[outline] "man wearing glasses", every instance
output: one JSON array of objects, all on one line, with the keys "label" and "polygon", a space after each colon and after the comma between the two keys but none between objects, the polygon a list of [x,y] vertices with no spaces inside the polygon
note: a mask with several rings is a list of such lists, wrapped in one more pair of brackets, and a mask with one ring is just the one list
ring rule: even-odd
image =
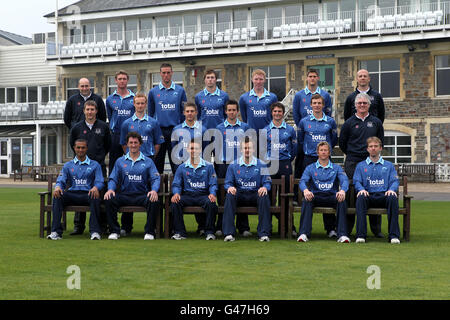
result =
[{"label": "man wearing glasses", "polygon": [[[356,113],[349,118],[342,126],[339,138],[339,147],[346,155],[344,166],[344,170],[349,178],[353,177],[357,164],[367,158],[369,154],[367,150],[367,139],[373,136],[378,137],[382,143],[384,140],[384,130],[381,120],[369,112],[371,101],[370,96],[365,93],[359,93],[355,99]],[[376,237],[384,237],[381,233],[381,221],[376,220],[376,216],[370,215],[369,218],[371,230]],[[349,235],[353,228],[355,220],[355,215],[347,215],[348,226],[347,227]]]}]

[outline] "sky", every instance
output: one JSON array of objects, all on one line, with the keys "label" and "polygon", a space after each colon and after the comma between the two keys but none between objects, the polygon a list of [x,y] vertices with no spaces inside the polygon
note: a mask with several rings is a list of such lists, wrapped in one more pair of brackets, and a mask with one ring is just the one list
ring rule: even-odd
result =
[{"label": "sky", "polygon": [[[1,7],[2,17],[0,20],[0,30],[3,30],[31,38],[31,35],[35,33],[47,32],[51,32],[55,31],[55,25],[48,23],[44,15],[55,11],[57,0],[16,0],[8,1],[7,5],[5,4],[6,0],[2,0],[2,9]],[[58,0],[58,6],[60,9],[77,2],[77,0]]]}]

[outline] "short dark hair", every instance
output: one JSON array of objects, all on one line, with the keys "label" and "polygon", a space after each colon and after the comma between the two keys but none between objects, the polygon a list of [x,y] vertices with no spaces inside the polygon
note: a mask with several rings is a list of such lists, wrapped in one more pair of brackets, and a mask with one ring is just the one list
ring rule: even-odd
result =
[{"label": "short dark hair", "polygon": [[127,136],[126,137],[126,142],[128,143],[130,138],[135,138],[139,140],[140,144],[144,143],[143,142],[141,135],[139,133],[132,131],[133,132],[128,132]]},{"label": "short dark hair", "polygon": [[284,104],[283,104],[280,102],[276,102],[274,103],[270,106],[271,110],[271,113],[274,109],[275,108],[281,108],[284,114],[285,112],[285,108]]},{"label": "short dark hair", "polygon": [[87,140],[82,138],[79,138],[75,140],[73,146],[74,148],[75,146],[77,143],[77,142],[81,142],[86,144],[86,146],[88,146],[88,142]]},{"label": "short dark hair", "polygon": [[205,79],[207,75],[212,74],[214,74],[216,79],[218,78],[218,73],[214,70],[212,69],[208,69],[207,71],[206,69],[203,79]]},{"label": "short dark hair", "polygon": [[98,107],[96,102],[93,100],[88,100],[84,103],[83,110],[84,110],[86,106],[94,106],[97,111],[98,111]]},{"label": "short dark hair", "polygon": [[194,102],[185,102],[183,108],[183,112],[186,108],[187,107],[191,107],[195,108],[196,111],[198,111],[197,106]]},{"label": "short dark hair", "polygon": [[169,63],[162,63],[160,67],[160,71],[162,68],[171,68],[172,70],[172,65]]},{"label": "short dark hair", "polygon": [[245,146],[243,145],[249,143],[251,142],[254,145],[253,141],[251,140],[250,136],[244,136],[241,140],[241,147]]},{"label": "short dark hair", "polygon": [[312,100],[316,100],[320,99],[321,100],[323,105],[325,104],[325,100],[324,100],[323,96],[318,93],[314,94],[313,94],[311,98],[311,102]]},{"label": "short dark hair", "polygon": [[311,68],[312,69],[308,69],[307,73],[307,77],[310,73],[315,73],[318,77],[319,75],[319,74],[318,70]]},{"label": "short dark hair", "polygon": [[193,137],[190,141],[190,144],[194,143],[200,145],[201,145],[201,143],[198,139],[194,138]]},{"label": "short dark hair", "polygon": [[116,80],[119,75],[123,75],[127,76],[128,81],[129,80],[129,76],[127,72],[123,70],[118,70],[120,71],[116,72],[115,77]]},{"label": "short dark hair", "polygon": [[239,111],[239,103],[235,100],[228,100],[226,104],[225,105],[225,112],[227,109],[228,105],[236,105],[237,107],[237,111]]}]

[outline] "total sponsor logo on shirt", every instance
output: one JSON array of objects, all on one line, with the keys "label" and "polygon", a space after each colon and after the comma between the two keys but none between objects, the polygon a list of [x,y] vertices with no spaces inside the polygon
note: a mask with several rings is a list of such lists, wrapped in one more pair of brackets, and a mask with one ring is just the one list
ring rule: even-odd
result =
[{"label": "total sponsor logo on shirt", "polygon": [[205,109],[205,114],[208,116],[218,116],[219,114],[219,110],[217,109],[207,109],[206,111]]},{"label": "total sponsor logo on shirt", "polygon": [[242,186],[240,187],[247,188],[252,188],[257,186],[257,182],[255,181],[245,181],[242,179],[238,179],[237,182]]},{"label": "total sponsor logo on shirt", "polygon": [[272,145],[272,149],[275,150],[282,150],[286,148],[287,147],[286,143],[273,143]]},{"label": "total sponsor logo on shirt", "polygon": [[315,183],[318,189],[323,190],[328,190],[332,188],[333,187],[333,183],[322,183],[318,181],[315,182]]},{"label": "total sponsor logo on shirt", "polygon": [[127,117],[131,116],[131,114],[132,110],[120,109],[117,107],[114,109],[117,111],[117,115],[120,116],[127,116]]},{"label": "total sponsor logo on shirt", "polygon": [[313,142],[317,142],[326,141],[326,136],[324,135],[319,135],[321,134],[315,135],[311,134],[311,138]]},{"label": "total sponsor logo on shirt", "polygon": [[189,179],[188,178],[188,182],[192,189],[193,188],[206,188],[206,183],[205,181],[197,182],[193,182]]},{"label": "total sponsor logo on shirt", "polygon": [[253,110],[253,115],[256,117],[265,117],[267,114],[267,110],[255,110],[255,108],[253,107],[251,107],[252,112]]},{"label": "total sponsor logo on shirt", "polygon": [[74,181],[77,186],[83,186],[87,185],[87,179],[78,179],[74,178]]},{"label": "total sponsor logo on shirt", "polygon": [[142,175],[135,175],[127,174],[128,180],[131,182],[142,182]]},{"label": "total sponsor logo on shirt", "polygon": [[226,140],[227,147],[231,148],[240,147],[240,142],[238,141],[232,140],[234,141]]},{"label": "total sponsor logo on shirt", "polygon": [[165,104],[161,101],[160,100],[159,104],[162,111],[171,111],[176,109],[176,105],[175,104],[171,104],[169,103]]},{"label": "total sponsor logo on shirt", "polygon": [[370,177],[367,178],[367,179],[370,185],[373,186],[383,186],[385,184],[384,179],[373,179],[375,180],[370,179]]}]

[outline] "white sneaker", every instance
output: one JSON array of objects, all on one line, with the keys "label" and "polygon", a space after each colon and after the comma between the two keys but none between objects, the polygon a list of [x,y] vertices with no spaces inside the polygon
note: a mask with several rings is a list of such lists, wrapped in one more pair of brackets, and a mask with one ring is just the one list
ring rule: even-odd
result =
[{"label": "white sneaker", "polygon": [[400,244],[400,240],[397,238],[392,238],[390,241],[391,244]]},{"label": "white sneaker", "polygon": [[215,233],[216,237],[218,237],[223,236],[223,234],[221,230],[217,230]]},{"label": "white sneaker", "polygon": [[364,243],[367,241],[363,238],[357,238],[355,242],[358,243]]},{"label": "white sneaker", "polygon": [[230,242],[235,241],[235,239],[233,235],[227,235],[224,239],[225,242]]},{"label": "white sneaker", "polygon": [[116,233],[111,233],[108,237],[109,240],[118,240],[120,237],[120,235]]},{"label": "white sneaker", "polygon": [[335,230],[331,230],[328,234],[329,239],[330,238],[335,237],[337,237],[337,234]]},{"label": "white sneaker", "polygon": [[91,235],[91,238],[89,239],[94,240],[101,240],[101,237],[99,233],[95,232],[94,231]]},{"label": "white sneaker", "polygon": [[177,240],[184,240],[187,238],[185,237],[184,237],[179,234],[174,234],[172,237],[172,239]]},{"label": "white sneaker", "polygon": [[62,236],[58,236],[60,235],[56,232],[51,232],[51,234],[47,236],[47,239],[54,240],[61,240],[62,238]]},{"label": "white sneaker", "polygon": [[215,240],[216,238],[214,234],[209,234],[206,236],[206,240]]},{"label": "white sneaker", "polygon": [[307,234],[302,234],[297,238],[297,242],[308,242],[309,240],[307,236],[305,235]]},{"label": "white sneaker", "polygon": [[259,241],[264,242],[269,242],[270,240],[271,239],[267,236],[263,236],[259,238]]},{"label": "white sneaker", "polygon": [[242,234],[243,237],[249,237],[253,235],[250,231],[244,231]]},{"label": "white sneaker", "polygon": [[336,241],[339,243],[349,243],[351,242],[349,238],[346,236],[342,236]]},{"label": "white sneaker", "polygon": [[144,240],[153,240],[155,239],[154,235],[150,234],[147,233],[146,235],[145,233]]}]

